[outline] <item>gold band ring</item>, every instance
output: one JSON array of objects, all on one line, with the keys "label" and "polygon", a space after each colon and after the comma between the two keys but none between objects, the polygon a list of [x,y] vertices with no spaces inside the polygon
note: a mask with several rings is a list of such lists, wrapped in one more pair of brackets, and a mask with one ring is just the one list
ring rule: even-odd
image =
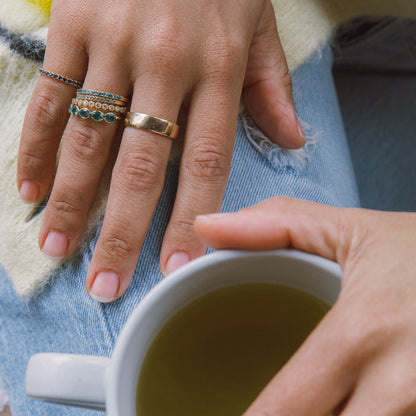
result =
[{"label": "gold band ring", "polygon": [[151,116],[145,114],[134,112],[128,112],[125,119],[125,126],[140,129],[146,130],[160,135],[168,137],[172,139],[176,139],[178,135],[179,131],[179,126],[176,124],[160,118]]}]

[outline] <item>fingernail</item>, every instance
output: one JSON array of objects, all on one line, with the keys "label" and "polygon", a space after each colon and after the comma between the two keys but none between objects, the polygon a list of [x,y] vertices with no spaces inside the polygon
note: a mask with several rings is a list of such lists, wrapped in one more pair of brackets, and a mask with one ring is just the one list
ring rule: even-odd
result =
[{"label": "fingernail", "polygon": [[299,135],[306,143],[305,134],[303,130],[299,121],[298,119],[297,123],[297,127]]},{"label": "fingernail", "polygon": [[120,281],[119,277],[113,272],[99,272],[96,276],[92,286],[90,290],[89,295],[95,300],[102,303],[107,303],[115,300],[119,287]]},{"label": "fingernail", "polygon": [[52,231],[48,233],[43,245],[42,250],[44,255],[52,260],[59,260],[65,257],[68,247],[69,241],[67,237],[63,234],[59,232]]},{"label": "fingernail", "polygon": [[39,186],[34,183],[29,181],[23,181],[21,185],[19,193],[21,198],[24,202],[35,202],[37,198],[39,190]]},{"label": "fingernail", "polygon": [[164,274],[167,275],[171,273],[180,267],[184,265],[189,262],[190,262],[191,259],[187,253],[183,252],[176,252],[170,256],[167,262],[165,267]]}]

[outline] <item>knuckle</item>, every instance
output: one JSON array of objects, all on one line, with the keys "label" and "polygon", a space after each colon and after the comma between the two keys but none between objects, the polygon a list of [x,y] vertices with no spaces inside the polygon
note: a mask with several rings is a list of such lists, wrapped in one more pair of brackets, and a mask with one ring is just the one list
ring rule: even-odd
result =
[{"label": "knuckle", "polygon": [[151,75],[155,75],[160,76],[166,73],[177,72],[178,61],[180,61],[179,57],[180,53],[174,44],[166,44],[161,46],[152,47],[150,51],[147,54],[148,58],[147,63],[147,72]]},{"label": "knuckle", "polygon": [[56,128],[56,124],[62,124],[63,114],[62,110],[60,107],[60,100],[55,97],[53,93],[46,89],[40,91],[32,97],[30,109],[30,118],[33,125],[36,126],[40,134],[44,134]]},{"label": "knuckle", "polygon": [[82,204],[82,198],[81,196],[67,190],[63,193],[56,194],[51,197],[48,203],[48,211],[52,210],[52,218],[55,218],[55,221],[66,222],[71,222],[72,225],[74,225],[74,217],[83,217],[81,208]]},{"label": "knuckle", "polygon": [[126,259],[135,254],[136,250],[136,246],[127,239],[120,236],[112,235],[107,235],[101,240],[100,245],[101,255],[108,259]]},{"label": "knuckle", "polygon": [[194,230],[193,225],[195,216],[193,216],[189,215],[184,218],[177,218],[173,220],[171,225],[173,230],[174,230],[177,235],[181,236],[181,240],[183,244],[184,243],[183,238],[185,236],[189,236],[194,235]]},{"label": "knuckle", "polygon": [[131,32],[127,30],[120,30],[120,22],[126,21],[125,13],[117,13],[116,8],[112,8],[114,13],[107,14],[102,18],[106,29],[105,33],[102,32],[102,26],[100,25],[94,27],[93,37],[91,37],[90,47],[92,53],[95,49],[98,53],[104,53],[103,48],[110,52],[112,57],[116,59],[125,60],[125,52],[131,42]]},{"label": "knuckle", "polygon": [[144,52],[147,57],[146,63],[149,71],[153,74],[159,74],[163,71],[177,71],[180,62],[182,62],[186,52],[186,45],[190,42],[181,41],[181,35],[177,23],[173,21],[169,21],[163,25],[158,25],[155,31],[149,36],[146,39],[143,46]]},{"label": "knuckle", "polygon": [[45,166],[47,162],[45,158],[40,155],[35,148],[27,146],[22,146],[19,152],[19,170],[27,172],[40,172]]},{"label": "knuckle", "polygon": [[234,39],[228,35],[217,36],[211,40],[206,57],[207,77],[222,80],[229,82],[235,78],[236,72],[241,73],[244,71],[244,57],[246,54],[244,51],[242,42],[238,39]]},{"label": "knuckle", "polygon": [[184,166],[193,176],[209,182],[216,182],[224,180],[228,175],[229,166],[227,153],[219,138],[200,138],[199,140],[190,146],[188,155],[185,161]]},{"label": "knuckle", "polygon": [[[61,3],[59,6],[52,5],[51,12],[51,18],[52,16],[51,23],[52,28],[51,33],[52,36],[66,36],[70,35],[73,37],[77,34],[84,34],[88,29],[88,25],[89,19],[85,19],[85,15],[83,12],[82,8],[74,7],[66,7],[66,5]],[[82,32],[81,29],[85,29]]]},{"label": "knuckle", "polygon": [[135,153],[131,153],[121,161],[119,173],[120,178],[124,186],[135,192],[152,193],[156,187],[160,187],[163,182],[163,176],[164,170],[161,158],[156,154],[149,154],[142,152],[137,152]]},{"label": "knuckle", "polygon": [[72,123],[70,132],[71,138],[70,143],[73,156],[79,160],[91,161],[97,158],[97,155],[103,154],[103,149],[105,149],[107,140],[104,133],[100,128],[100,126],[88,122],[84,123],[76,119],[76,123]]}]

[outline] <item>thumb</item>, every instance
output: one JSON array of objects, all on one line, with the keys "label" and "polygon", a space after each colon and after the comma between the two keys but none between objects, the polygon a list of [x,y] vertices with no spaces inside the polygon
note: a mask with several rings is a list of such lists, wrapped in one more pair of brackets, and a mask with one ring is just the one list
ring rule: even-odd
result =
[{"label": "thumb", "polygon": [[281,197],[277,197],[263,202],[257,205],[234,213],[205,215],[197,217],[194,224],[195,231],[199,238],[213,248],[218,249],[230,248],[247,249],[270,249],[290,247],[309,252],[338,262],[342,265],[348,252],[354,226],[348,227],[340,225],[349,220],[351,214],[347,214],[347,210],[305,201]]},{"label": "thumb", "polygon": [[[348,246],[351,236],[341,237],[339,233],[346,233],[349,227],[345,227],[343,221],[349,222],[352,218],[345,209],[336,208],[305,201],[279,197],[265,201],[253,207],[247,208],[235,213],[206,215],[197,217],[194,226],[197,235],[214,248],[268,249],[286,247],[291,247],[310,252],[332,260],[339,260],[338,244]],[[343,315],[338,313],[336,305],[326,316],[295,354],[270,382],[243,416],[274,415],[287,416],[292,415],[307,416],[318,416],[327,415],[342,402],[352,388],[355,372],[349,370],[353,369],[348,348],[351,343],[346,343],[344,337],[339,334],[340,322],[343,322]]]},{"label": "thumb", "polygon": [[272,4],[268,1],[265,8],[262,19],[252,41],[249,53],[244,85],[244,98],[246,106],[255,123],[270,140],[285,148],[299,148],[305,144],[305,139],[303,131],[297,119],[292,94],[292,83],[283,49],[277,31],[275,15]]}]

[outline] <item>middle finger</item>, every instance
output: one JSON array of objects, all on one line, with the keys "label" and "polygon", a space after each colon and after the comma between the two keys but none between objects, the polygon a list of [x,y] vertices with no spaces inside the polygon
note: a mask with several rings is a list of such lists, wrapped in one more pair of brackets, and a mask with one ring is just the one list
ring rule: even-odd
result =
[{"label": "middle finger", "polygon": [[[91,297],[102,302],[110,302],[121,296],[127,288],[133,275],[144,239],[163,187],[166,168],[171,147],[171,139],[148,131],[127,127],[124,132],[116,164],[114,168],[104,222],[87,276],[86,287]],[[130,111],[135,111],[175,122],[183,99],[183,89],[178,82],[155,81],[153,77],[141,76],[135,85]]]}]

